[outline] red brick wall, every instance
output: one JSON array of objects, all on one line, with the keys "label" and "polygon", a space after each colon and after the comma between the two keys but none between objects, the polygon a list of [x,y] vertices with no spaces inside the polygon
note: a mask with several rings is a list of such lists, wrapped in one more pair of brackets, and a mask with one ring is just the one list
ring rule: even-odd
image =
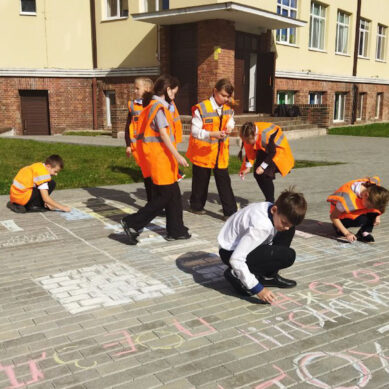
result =
[{"label": "red brick wall", "polygon": [[[352,83],[326,81],[291,79],[276,78],[275,92],[280,91],[289,90],[296,91],[295,98],[295,104],[300,105],[306,105],[308,102],[308,96],[310,91],[320,91],[324,92],[322,103],[328,106],[328,121],[327,126],[340,126],[351,123],[352,105],[352,93],[353,87]],[[376,121],[389,120],[389,86],[376,84],[358,84],[359,93],[366,93],[364,105],[364,120],[358,122],[372,122]],[[346,93],[345,121],[340,123],[333,123],[335,92],[341,92]],[[383,93],[382,112],[380,119],[375,119],[376,95],[379,92]]]},{"label": "red brick wall", "polygon": [[[223,20],[209,20],[198,23],[198,47],[197,51],[198,65],[198,86],[197,93],[199,102],[209,97],[212,93],[213,88],[218,79],[223,78],[227,78],[234,82],[235,70],[235,28],[233,23]],[[221,53],[218,54],[218,59],[214,59],[214,52],[215,46],[221,47]]]}]

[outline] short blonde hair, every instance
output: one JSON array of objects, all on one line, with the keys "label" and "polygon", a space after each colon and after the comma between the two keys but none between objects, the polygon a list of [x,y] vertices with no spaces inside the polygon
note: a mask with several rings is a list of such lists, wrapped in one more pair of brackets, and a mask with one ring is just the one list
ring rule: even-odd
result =
[{"label": "short blonde hair", "polygon": [[150,78],[146,77],[137,77],[134,81],[134,85],[136,82],[140,82],[143,83],[144,86],[147,91],[151,91],[153,87],[153,82]]}]

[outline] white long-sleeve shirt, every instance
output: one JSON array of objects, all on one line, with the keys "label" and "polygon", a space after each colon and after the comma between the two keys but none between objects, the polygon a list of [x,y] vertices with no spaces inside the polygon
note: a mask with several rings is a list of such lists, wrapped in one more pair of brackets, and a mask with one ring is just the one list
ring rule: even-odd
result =
[{"label": "white long-sleeve shirt", "polygon": [[264,288],[258,281],[254,274],[251,273],[247,265],[246,260],[248,254],[261,244],[271,244],[277,231],[274,226],[269,216],[269,209],[273,204],[269,202],[260,202],[251,204],[240,210],[230,217],[222,228],[217,238],[220,247],[226,250],[233,251],[230,260],[230,264],[235,274],[248,290],[254,293],[257,293]]},{"label": "white long-sleeve shirt", "polygon": [[[210,139],[210,132],[204,129],[203,128],[203,121],[199,109],[196,109],[193,115],[191,125],[191,133],[194,138],[201,139]],[[209,98],[213,109],[217,112],[219,116],[221,116],[223,105],[219,106],[216,102],[213,96]],[[233,114],[228,121],[226,126],[227,130],[231,131],[235,127],[235,123]]]}]

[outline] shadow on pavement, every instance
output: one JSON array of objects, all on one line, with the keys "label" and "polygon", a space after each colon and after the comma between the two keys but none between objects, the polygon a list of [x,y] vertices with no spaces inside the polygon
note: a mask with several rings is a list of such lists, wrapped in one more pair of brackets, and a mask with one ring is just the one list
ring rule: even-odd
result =
[{"label": "shadow on pavement", "polygon": [[240,299],[254,304],[258,304],[262,305],[266,304],[255,297],[238,295],[224,278],[223,274],[226,267],[221,261],[218,255],[203,251],[196,251],[194,252],[187,252],[176,259],[176,264],[177,268],[184,272],[192,275],[195,282],[203,286],[217,291],[223,294],[236,297]]},{"label": "shadow on pavement", "polygon": [[345,238],[336,235],[332,223],[328,222],[324,222],[312,219],[305,219],[302,224],[296,227],[296,232],[299,231],[309,234],[318,236],[338,241],[345,244]]}]

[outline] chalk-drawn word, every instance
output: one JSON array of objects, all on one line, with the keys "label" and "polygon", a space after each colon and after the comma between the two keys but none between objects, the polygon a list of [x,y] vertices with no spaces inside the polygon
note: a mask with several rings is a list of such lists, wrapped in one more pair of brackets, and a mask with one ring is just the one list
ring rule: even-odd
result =
[{"label": "chalk-drawn word", "polygon": [[34,233],[29,233],[21,235],[16,235],[6,239],[7,240],[0,240],[0,248],[14,247],[34,243],[39,243],[57,240],[58,238],[47,226],[45,231]]},{"label": "chalk-drawn word", "polygon": [[79,346],[73,345],[71,346],[67,346],[60,349],[59,352],[55,352],[53,355],[53,358],[56,363],[61,365],[74,364],[75,367],[82,369],[89,369],[94,367],[98,364],[95,360],[92,365],[86,366],[82,366],[84,365],[80,364],[80,359],[76,359],[68,361],[63,360],[59,355],[60,353],[64,353],[73,350],[77,350]]},{"label": "chalk-drawn word", "polygon": [[[0,371],[4,371],[7,376],[11,386],[6,389],[14,389],[19,388],[35,383],[44,379],[44,375],[42,371],[38,368],[37,362],[41,361],[46,359],[46,352],[42,352],[41,357],[37,359],[30,359],[25,363],[14,365],[2,365],[0,362]],[[31,380],[23,382],[19,382],[16,376],[15,367],[19,367],[28,364],[29,368],[29,371],[31,375]]]}]

